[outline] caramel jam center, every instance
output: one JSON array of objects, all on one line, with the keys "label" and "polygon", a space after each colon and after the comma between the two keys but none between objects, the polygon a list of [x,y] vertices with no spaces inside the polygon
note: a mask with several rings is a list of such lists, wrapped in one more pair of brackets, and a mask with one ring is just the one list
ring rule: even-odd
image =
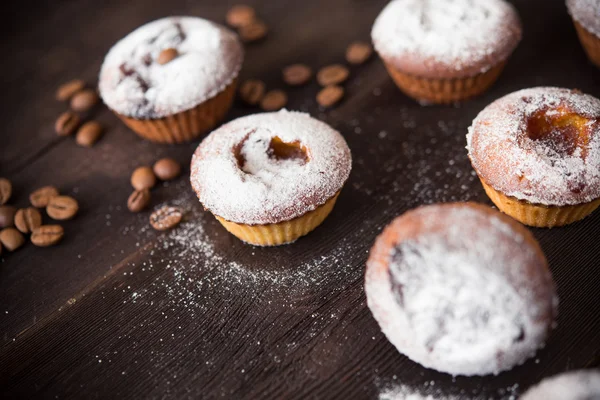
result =
[{"label": "caramel jam center", "polygon": [[[298,141],[290,142],[285,142],[277,136],[274,136],[270,141],[266,151],[268,158],[278,161],[282,161],[289,160],[298,161],[303,165],[307,163],[310,159],[308,149]],[[246,172],[244,167],[245,167],[247,161],[242,151],[246,142],[250,139],[250,135],[254,132],[250,132],[244,139],[233,148],[234,155],[238,163],[238,167]]]}]

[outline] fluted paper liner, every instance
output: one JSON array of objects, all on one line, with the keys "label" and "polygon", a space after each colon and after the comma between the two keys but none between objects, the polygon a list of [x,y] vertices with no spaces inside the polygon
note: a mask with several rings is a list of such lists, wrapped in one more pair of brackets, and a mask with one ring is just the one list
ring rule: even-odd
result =
[{"label": "fluted paper liner", "polygon": [[597,36],[589,31],[576,21],[574,21],[574,24],[581,43],[588,57],[596,66],[600,67],[600,37]]}]

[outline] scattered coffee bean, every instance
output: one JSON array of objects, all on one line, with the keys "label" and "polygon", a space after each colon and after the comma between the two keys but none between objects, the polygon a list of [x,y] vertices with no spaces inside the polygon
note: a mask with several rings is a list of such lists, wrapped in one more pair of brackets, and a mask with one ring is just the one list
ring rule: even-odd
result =
[{"label": "scattered coffee bean", "polygon": [[0,233],[0,241],[5,249],[11,252],[14,251],[23,245],[25,241],[25,239],[21,233],[17,229],[10,227],[3,229]]},{"label": "scattered coffee bean", "polygon": [[86,147],[91,147],[98,141],[102,134],[102,126],[96,121],[89,121],[82,125],[79,129],[76,135],[76,143],[81,146]]},{"label": "scattered coffee bean", "polygon": [[35,246],[42,247],[46,247],[51,246],[56,244],[63,238],[64,234],[64,230],[62,226],[58,225],[44,225],[36,228],[32,233],[31,237],[31,241]]},{"label": "scattered coffee bean", "polygon": [[347,47],[346,54],[346,60],[351,64],[362,64],[368,60],[371,56],[373,52],[372,46],[368,43],[364,42],[354,42]]},{"label": "scattered coffee bean", "polygon": [[235,5],[227,12],[226,16],[226,20],[227,24],[235,28],[245,26],[249,24],[255,20],[256,15],[255,11],[252,7],[245,5]]},{"label": "scattered coffee bean", "polygon": [[181,210],[175,207],[165,206],[156,211],[151,214],[150,219],[150,223],[155,230],[163,231],[172,228],[179,224],[182,218],[182,214]]},{"label": "scattered coffee bean", "polygon": [[177,49],[173,48],[168,48],[163,50],[159,53],[159,54],[157,58],[157,62],[162,65],[169,63],[171,61],[177,57],[179,53],[178,53]]},{"label": "scattered coffee bean", "polygon": [[46,208],[46,212],[52,219],[57,220],[68,220],[74,217],[78,211],[79,207],[78,202],[73,198],[69,196],[57,196],[52,198],[51,198]]},{"label": "scattered coffee bean", "polygon": [[84,112],[89,110],[93,108],[98,102],[99,98],[95,90],[91,89],[84,89],[75,94],[71,99],[70,105],[73,110],[79,112]]},{"label": "scattered coffee bean", "polygon": [[151,168],[146,166],[142,166],[135,169],[133,173],[130,180],[133,187],[137,190],[149,189],[155,186],[156,182],[156,178]]},{"label": "scattered coffee bean", "polygon": [[14,220],[15,227],[22,233],[27,234],[32,232],[36,228],[42,225],[42,217],[39,211],[36,208],[30,207],[25,209],[19,209],[15,215]]},{"label": "scattered coffee bean", "polygon": [[29,199],[32,206],[39,208],[46,208],[51,198],[55,197],[59,195],[58,189],[53,186],[45,186],[36,190],[30,194]]},{"label": "scattered coffee bean", "polygon": [[323,107],[330,107],[336,104],[341,100],[344,95],[344,89],[339,86],[332,85],[324,88],[318,93],[316,98],[319,105]]},{"label": "scattered coffee bean", "polygon": [[263,81],[255,79],[249,79],[242,83],[239,90],[240,96],[242,100],[246,103],[250,105],[256,105],[260,103],[264,96],[266,87]]},{"label": "scattered coffee bean", "polygon": [[261,101],[260,106],[265,111],[275,111],[280,109],[284,107],[287,103],[287,94],[282,90],[272,90],[267,92]]},{"label": "scattered coffee bean", "polygon": [[320,69],[317,75],[317,79],[318,83],[322,86],[328,86],[338,84],[344,82],[348,78],[349,74],[349,70],[344,66],[340,64],[332,64],[334,65],[327,66]]},{"label": "scattered coffee bean", "polygon": [[16,207],[11,206],[7,205],[2,205],[4,206],[0,206],[0,229],[13,226],[14,224],[14,218],[17,211]]},{"label": "scattered coffee bean", "polygon": [[312,76],[312,69],[308,66],[304,64],[294,64],[284,68],[282,71],[283,77],[284,82],[291,86],[298,86],[306,84],[310,80]]},{"label": "scattered coffee bean", "polygon": [[260,21],[254,20],[248,24],[240,27],[239,34],[243,42],[248,43],[254,42],[258,41],[262,39],[267,35],[268,31],[267,25]]},{"label": "scattered coffee bean", "polygon": [[144,189],[142,190],[135,190],[129,197],[127,202],[127,206],[130,211],[135,213],[140,212],[145,209],[148,205],[150,201],[151,197],[149,189]]},{"label": "scattered coffee bean", "polygon": [[164,181],[169,181],[174,179],[178,177],[181,172],[181,168],[178,162],[173,159],[169,158],[164,158],[157,161],[153,166],[153,171],[156,176],[160,179]]},{"label": "scattered coffee bean", "polygon": [[3,205],[7,203],[10,198],[12,194],[12,185],[11,183],[8,179],[4,178],[0,178],[0,205]]},{"label": "scattered coffee bean", "polygon": [[55,123],[55,129],[56,133],[60,136],[64,136],[71,135],[75,130],[78,126],[80,122],[79,116],[73,112],[69,111],[66,111],[59,116]]},{"label": "scattered coffee bean", "polygon": [[65,101],[70,99],[73,95],[82,90],[85,86],[85,82],[80,79],[74,79],[59,86],[56,93],[56,99],[60,101]]}]

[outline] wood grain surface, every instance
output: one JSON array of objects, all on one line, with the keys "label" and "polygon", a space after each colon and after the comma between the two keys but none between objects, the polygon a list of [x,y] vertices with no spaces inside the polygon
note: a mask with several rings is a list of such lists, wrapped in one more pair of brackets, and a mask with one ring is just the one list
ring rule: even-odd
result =
[{"label": "wood grain surface", "polygon": [[[520,88],[542,85],[570,86],[600,97],[600,74],[586,59],[562,0],[515,0],[524,24],[524,38],[497,84],[487,94],[459,106],[422,107],[398,92],[378,58],[352,68],[344,101],[333,111],[320,110],[316,103],[317,83],[289,90],[289,108],[307,111],[342,131],[354,155],[354,170],[332,214],[318,230],[289,246],[265,249],[245,245],[228,234],[198,203],[189,187],[189,160],[197,143],[164,147],[140,140],[102,106],[91,112],[108,130],[99,143],[91,149],[77,147],[73,138],[58,138],[53,131],[54,120],[67,106],[54,100],[55,87],[71,78],[84,78],[94,86],[102,59],[112,44],[139,25],[166,15],[195,15],[221,22],[232,1],[70,0],[37,6],[14,2],[7,35],[2,42],[3,126],[0,136],[0,175],[11,179],[15,188],[12,204],[25,207],[30,191],[51,183],[79,200],[81,210],[76,219],[64,223],[65,238],[59,246],[43,249],[28,244],[14,253],[0,255],[0,393],[2,398],[252,398],[376,398],[384,389],[402,384],[420,390],[432,384],[446,394],[508,399],[546,376],[572,369],[597,366],[600,355],[600,273],[600,244],[598,232],[600,212],[572,226],[550,230],[533,230],[549,259],[561,301],[558,325],[545,348],[525,364],[494,377],[456,378],[424,368],[401,355],[384,338],[366,306],[363,288],[364,263],[374,238],[393,217],[419,204],[466,200],[491,204],[474,176],[464,148],[466,129],[479,111],[494,99]],[[354,40],[369,40],[370,27],[386,0],[248,0],[271,29],[266,41],[248,46],[242,78],[262,78],[270,88],[284,88],[280,68],[299,61],[315,68],[344,60],[345,47]],[[126,210],[130,174],[136,166],[149,164],[163,156],[174,157],[186,167],[182,178],[153,190],[153,206],[176,203],[186,210],[185,223],[173,232],[157,233],[148,228],[148,212],[134,216]],[[258,110],[237,104],[228,116],[229,120]]]}]

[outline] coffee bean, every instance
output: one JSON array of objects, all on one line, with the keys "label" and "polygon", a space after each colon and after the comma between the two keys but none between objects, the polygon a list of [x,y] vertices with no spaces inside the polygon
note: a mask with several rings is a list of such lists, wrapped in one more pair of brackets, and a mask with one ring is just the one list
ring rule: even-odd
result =
[{"label": "coffee bean", "polygon": [[373,52],[372,46],[368,43],[364,42],[354,42],[347,47],[346,54],[346,60],[351,64],[362,64],[368,60],[371,56]]},{"label": "coffee bean", "polygon": [[260,104],[261,108],[265,111],[273,111],[278,110],[284,107],[287,103],[287,95],[284,91],[280,90],[272,90],[265,94]]},{"label": "coffee bean", "polygon": [[84,81],[80,79],[74,79],[59,86],[56,93],[56,99],[60,101],[64,101],[68,100],[75,94],[83,89],[85,85]]},{"label": "coffee bean", "polygon": [[260,103],[264,96],[266,87],[263,81],[255,79],[249,79],[242,83],[239,90],[240,96],[242,100],[246,103],[250,105],[256,105]]},{"label": "coffee bean", "polygon": [[179,224],[182,218],[182,213],[179,208],[167,206],[162,207],[151,214],[150,219],[150,223],[155,230],[163,231],[172,228]]},{"label": "coffee bean", "polygon": [[42,247],[46,247],[51,246],[56,244],[63,238],[64,234],[64,230],[62,226],[58,225],[44,225],[35,229],[32,233],[31,237],[31,241],[35,246]]},{"label": "coffee bean", "polygon": [[78,126],[80,122],[80,119],[78,115],[70,111],[66,111],[59,116],[55,123],[55,129],[56,133],[60,136],[64,136],[71,135],[75,130]]},{"label": "coffee bean", "polygon": [[330,107],[334,105],[340,101],[344,95],[344,89],[339,86],[332,85],[324,88],[318,93],[316,98],[319,105],[323,107]]},{"label": "coffee bean", "polygon": [[45,186],[36,190],[30,194],[29,199],[32,206],[39,208],[46,208],[51,198],[58,196],[59,192],[57,188],[53,186]]},{"label": "coffee bean", "polygon": [[292,86],[297,86],[306,84],[310,80],[312,76],[312,69],[308,66],[304,64],[294,64],[284,68],[282,71],[283,77],[284,82]]},{"label": "coffee bean", "polygon": [[258,41],[262,39],[267,35],[268,31],[266,24],[260,21],[254,20],[248,24],[240,27],[239,34],[243,42],[248,43],[254,42]]},{"label": "coffee bean", "polygon": [[135,169],[133,173],[130,180],[133,187],[137,190],[149,189],[155,186],[156,182],[156,178],[151,168],[146,166],[142,166]]},{"label": "coffee bean", "polygon": [[17,211],[16,207],[11,206],[7,205],[2,205],[4,206],[0,206],[0,229],[3,228],[10,227],[14,225],[14,217]]},{"label": "coffee bean", "polygon": [[235,28],[241,27],[249,24],[255,19],[256,15],[255,11],[252,7],[245,5],[236,5],[229,9],[226,15],[226,20],[227,24]]},{"label": "coffee bean", "polygon": [[127,202],[127,206],[130,211],[136,213],[141,211],[145,209],[148,205],[150,201],[151,197],[149,189],[144,189],[142,190],[135,190],[129,197]]},{"label": "coffee bean", "polygon": [[68,220],[74,217],[78,211],[79,207],[78,202],[74,198],[67,196],[57,196],[52,198],[51,198],[46,209],[47,214],[53,219],[58,220]]},{"label": "coffee bean", "polygon": [[181,172],[181,168],[179,164],[174,160],[170,158],[164,158],[157,161],[153,166],[153,171],[156,176],[160,179],[164,181],[169,181],[174,179],[178,177]]},{"label": "coffee bean", "polygon": [[0,177],[0,205],[3,205],[7,203],[10,198],[12,194],[12,185],[10,181],[8,179]]},{"label": "coffee bean", "polygon": [[338,84],[344,82],[348,78],[349,74],[349,70],[344,66],[340,64],[334,64],[320,69],[317,75],[317,79],[318,83],[322,86],[326,86]]},{"label": "coffee bean", "polygon": [[102,126],[98,122],[94,121],[89,121],[82,125],[79,129],[76,135],[76,143],[81,146],[86,147],[91,147],[98,141],[102,134]]},{"label": "coffee bean", "polygon": [[98,102],[99,98],[95,90],[91,89],[84,89],[75,94],[71,99],[70,105],[73,110],[79,112],[84,112],[89,110],[93,108]]},{"label": "coffee bean", "polygon": [[17,229],[10,227],[3,229],[0,233],[0,241],[5,249],[11,252],[14,251],[23,245],[25,241],[25,239],[21,233]]},{"label": "coffee bean", "polygon": [[178,53],[177,49],[173,48],[168,48],[163,50],[159,53],[159,54],[157,58],[157,62],[162,65],[169,63],[171,61],[177,57],[179,53]]},{"label": "coffee bean", "polygon": [[30,207],[25,209],[19,209],[15,215],[14,219],[14,223],[17,229],[21,232],[25,234],[31,233],[34,229],[39,227],[42,223],[42,217],[39,211],[36,208]]}]

